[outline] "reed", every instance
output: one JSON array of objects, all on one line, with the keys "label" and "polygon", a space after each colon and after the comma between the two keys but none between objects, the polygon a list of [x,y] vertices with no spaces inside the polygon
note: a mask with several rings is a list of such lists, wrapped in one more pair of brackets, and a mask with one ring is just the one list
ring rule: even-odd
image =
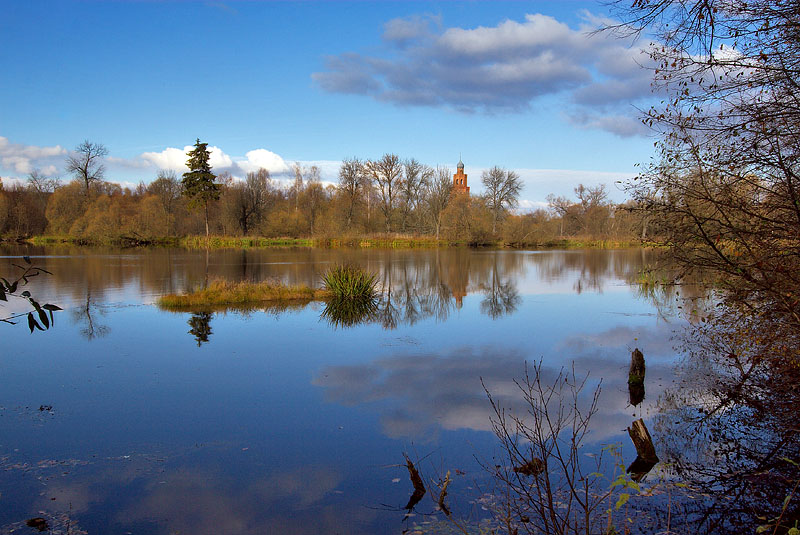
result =
[{"label": "reed", "polygon": [[376,293],[375,289],[377,278],[375,274],[366,271],[359,267],[351,265],[338,265],[328,270],[322,277],[324,287],[333,296],[337,298],[354,299],[370,299],[374,298]]},{"label": "reed", "polygon": [[164,309],[179,310],[191,309],[200,310],[227,308],[254,308],[259,305],[280,302],[322,300],[329,296],[329,291],[314,289],[304,285],[286,285],[274,280],[255,283],[251,282],[231,282],[218,280],[212,282],[206,287],[188,294],[170,294],[160,297],[157,304]]}]

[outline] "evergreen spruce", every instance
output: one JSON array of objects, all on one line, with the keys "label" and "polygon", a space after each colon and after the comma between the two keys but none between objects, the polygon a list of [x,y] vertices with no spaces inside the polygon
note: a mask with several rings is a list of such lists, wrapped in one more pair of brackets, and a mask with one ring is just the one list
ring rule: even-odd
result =
[{"label": "evergreen spruce", "polygon": [[209,237],[208,206],[210,201],[220,199],[220,185],[215,182],[216,176],[212,173],[209,162],[210,156],[206,143],[201,143],[198,137],[194,149],[187,153],[188,158],[187,165],[191,171],[183,174],[182,182],[184,195],[190,198],[190,204],[194,206],[203,206],[205,218],[206,236]]}]

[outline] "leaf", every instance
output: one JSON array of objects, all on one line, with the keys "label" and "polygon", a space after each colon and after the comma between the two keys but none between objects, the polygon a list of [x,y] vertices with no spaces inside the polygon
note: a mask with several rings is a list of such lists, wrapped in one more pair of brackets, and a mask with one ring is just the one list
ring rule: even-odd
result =
[{"label": "leaf", "polygon": [[13,294],[16,290],[18,285],[18,281],[15,281],[14,283],[9,286],[8,287],[8,293],[12,293]]},{"label": "leaf", "polygon": [[45,329],[49,329],[50,323],[46,312],[40,308],[37,309],[39,317],[39,318]]},{"label": "leaf", "polygon": [[768,525],[762,525],[756,528],[756,534],[762,533],[767,531],[772,527]]},{"label": "leaf", "polygon": [[1,285],[0,288],[0,301],[7,301],[5,290]]},{"label": "leaf", "polygon": [[27,291],[23,291],[21,295],[24,297],[29,298],[31,297],[31,293],[30,292],[26,290]]},{"label": "leaf", "polygon": [[38,324],[34,318],[32,313],[27,313],[28,324],[31,334],[34,330],[34,328],[38,328],[39,330],[43,330],[39,324]]},{"label": "leaf", "polygon": [[30,265],[32,263],[29,256],[23,256],[23,258],[26,263]]},{"label": "leaf", "polygon": [[50,311],[59,311],[63,310],[63,309],[56,305],[50,304],[46,304],[41,307],[44,309]]},{"label": "leaf", "polygon": [[629,500],[630,496],[630,494],[626,493],[621,493],[618,500],[617,501],[615,506],[616,510],[618,510]]}]

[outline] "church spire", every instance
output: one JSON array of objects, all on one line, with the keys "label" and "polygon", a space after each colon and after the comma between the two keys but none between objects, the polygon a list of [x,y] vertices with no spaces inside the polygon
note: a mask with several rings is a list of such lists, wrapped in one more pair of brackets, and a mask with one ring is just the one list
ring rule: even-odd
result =
[{"label": "church spire", "polygon": [[464,172],[464,164],[462,160],[460,155],[458,164],[457,165],[457,173],[453,175],[453,189],[455,192],[464,193],[469,196],[469,189],[470,189],[467,185],[467,176]]}]

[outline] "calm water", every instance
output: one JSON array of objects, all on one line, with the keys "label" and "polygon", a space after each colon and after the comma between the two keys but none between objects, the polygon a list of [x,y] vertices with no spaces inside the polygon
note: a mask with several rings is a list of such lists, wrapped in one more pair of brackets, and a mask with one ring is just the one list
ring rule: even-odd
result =
[{"label": "calm water", "polygon": [[[487,477],[474,459],[490,460],[498,448],[489,423],[490,407],[480,379],[501,404],[515,406],[518,397],[513,381],[524,373],[525,361],[543,361],[545,369],[555,374],[564,365],[603,383],[600,410],[594,419],[589,447],[620,442],[627,463],[635,456],[624,431],[634,418],[651,416],[659,393],[671,383],[675,356],[670,337],[683,323],[667,304],[656,305],[626,281],[651,260],[647,251],[382,251],[292,250],[203,251],[0,248],[0,274],[9,276],[23,253],[54,274],[33,279],[28,287],[38,300],[63,306],[51,330],[29,334],[26,324],[0,326],[0,533],[10,533],[32,517],[45,517],[56,532],[89,533],[398,533],[412,526],[434,526],[438,517],[421,514],[404,520],[402,508],[412,490],[403,461],[404,452],[429,470],[458,470],[451,492],[462,512],[479,514]],[[162,312],[153,302],[164,293],[191,290],[214,278],[257,280],[268,278],[319,286],[319,273],[339,262],[354,262],[378,273],[383,296],[377,316],[370,323],[339,329],[322,318],[323,302],[286,310],[201,314]],[[639,346],[647,357],[647,397],[639,407],[629,406],[627,385],[630,350]],[[419,510],[432,513],[434,504],[426,497]]]}]

